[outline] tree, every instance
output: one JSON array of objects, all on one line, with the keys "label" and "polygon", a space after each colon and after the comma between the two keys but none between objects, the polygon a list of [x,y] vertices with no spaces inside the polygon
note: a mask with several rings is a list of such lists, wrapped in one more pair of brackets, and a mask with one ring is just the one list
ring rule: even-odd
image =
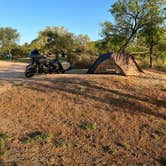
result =
[{"label": "tree", "polygon": [[[164,19],[161,15],[160,9],[162,4],[164,0],[117,0],[108,11],[114,16],[115,20],[115,24],[113,24],[109,22],[108,21],[103,24],[103,28],[102,33],[105,37],[106,38],[110,38],[110,40],[117,38],[118,39],[121,39],[121,43],[120,41],[121,46],[119,50],[121,52],[125,52],[125,51],[128,46],[135,38],[140,31],[149,24],[149,20],[153,17],[157,18]],[[155,25],[159,23],[157,20],[157,23],[155,18],[153,24]],[[119,42],[119,40],[114,41]]]},{"label": "tree", "polygon": [[74,34],[69,32],[63,27],[47,27],[47,28],[40,32],[39,33],[38,40],[37,38],[37,43],[40,43],[40,45],[44,51],[50,52],[54,54],[56,53],[57,54],[66,53],[72,50],[73,46],[74,38]]},{"label": "tree", "polygon": [[156,54],[157,54],[160,59],[161,61],[162,59],[163,65],[166,61],[166,29],[164,29],[166,28],[162,29],[162,33],[160,34],[159,39],[156,46],[155,47]]},{"label": "tree", "polygon": [[93,55],[93,48],[91,47],[91,43],[89,37],[86,35],[81,35],[83,34],[77,35],[75,35],[67,30],[63,27],[48,27],[43,30],[39,32],[38,38],[34,40],[31,44],[33,47],[40,48],[41,51],[47,53],[56,54],[57,56],[65,54],[66,55],[65,57],[71,62],[83,59],[83,56],[87,56],[86,57],[90,56],[91,52]]},{"label": "tree", "polygon": [[8,27],[4,28],[0,28],[0,48],[5,52],[9,52],[7,53],[11,55],[11,52],[12,48],[16,47],[17,43],[18,40],[20,35],[19,34],[16,29],[10,28],[11,27]]},{"label": "tree", "polygon": [[88,35],[84,35],[80,34],[81,35],[75,36],[74,45],[75,43],[75,50],[77,53],[81,52],[85,52],[84,53],[88,51],[89,51],[89,46],[90,40]]},{"label": "tree", "polygon": [[159,39],[161,35],[162,29],[161,31],[160,27],[158,27],[152,23],[153,24],[151,24],[145,28],[142,35],[145,37],[146,44],[149,49],[149,67],[151,68],[153,65],[153,58],[154,46],[158,44]]},{"label": "tree", "polygon": [[106,51],[105,52],[115,51],[115,52],[121,49],[120,48],[120,47],[123,43],[125,39],[126,38],[122,35],[119,35],[116,31],[116,30],[114,26],[111,22],[107,21],[101,24],[102,28],[101,36],[104,37],[102,40],[100,40],[99,46],[104,47],[102,48]]},{"label": "tree", "polygon": [[161,7],[156,5],[156,4],[151,3],[151,6],[149,10],[150,12],[149,18],[146,23],[142,30],[142,34],[145,38],[146,42],[147,47],[148,45],[149,51],[149,67],[152,67],[153,63],[153,58],[154,46],[157,45],[161,35],[164,30],[165,29],[161,26],[164,22],[164,15],[160,15],[163,14],[165,14],[159,11]]}]

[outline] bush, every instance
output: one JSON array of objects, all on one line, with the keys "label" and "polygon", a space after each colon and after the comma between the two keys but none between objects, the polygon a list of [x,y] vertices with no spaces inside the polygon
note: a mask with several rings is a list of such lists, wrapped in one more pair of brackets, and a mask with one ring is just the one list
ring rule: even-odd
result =
[{"label": "bush", "polygon": [[73,61],[73,67],[76,68],[89,68],[89,65],[90,67],[97,58],[97,56],[86,54],[82,54],[77,56],[76,56],[72,59]]},{"label": "bush", "polygon": [[[163,71],[166,71],[166,57],[154,57],[153,60],[153,68],[156,69]],[[139,64],[142,68],[149,68],[149,56],[147,55],[145,56],[136,56],[136,58]]]}]

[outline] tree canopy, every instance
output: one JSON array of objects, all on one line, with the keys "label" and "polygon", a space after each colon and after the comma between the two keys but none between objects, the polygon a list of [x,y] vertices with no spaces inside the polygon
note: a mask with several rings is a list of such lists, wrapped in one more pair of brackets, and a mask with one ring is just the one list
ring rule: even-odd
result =
[{"label": "tree canopy", "polygon": [[4,52],[8,52],[9,55],[11,53],[11,49],[15,46],[16,46],[18,40],[20,35],[19,34],[16,29],[10,28],[11,27],[8,27],[4,28],[0,28],[0,46],[1,50],[6,51]]},{"label": "tree canopy", "polygon": [[112,23],[108,21],[103,23],[103,27],[102,34],[107,38],[117,38],[119,35],[122,41],[123,38],[123,42],[120,48],[120,51],[125,51],[125,50],[128,45],[137,35],[142,29],[148,26],[152,21],[154,25],[162,24],[161,23],[163,22],[164,18],[161,14],[161,7],[163,0],[118,0],[113,4],[109,10],[109,12],[113,15],[115,20],[115,24]]},{"label": "tree canopy", "polygon": [[158,41],[158,37],[160,32],[160,30],[164,22],[164,14],[162,8],[164,1],[165,0],[118,0],[110,7],[109,12],[114,16],[115,22],[114,24],[108,21],[107,21],[102,24],[103,28],[102,31],[102,35],[106,44],[110,42],[114,45],[119,47],[118,51],[123,52],[125,52],[127,47],[138,37],[139,33],[143,32],[144,36],[146,39],[146,43],[149,48],[150,56],[150,66],[152,66],[152,59],[153,47],[156,43]]}]

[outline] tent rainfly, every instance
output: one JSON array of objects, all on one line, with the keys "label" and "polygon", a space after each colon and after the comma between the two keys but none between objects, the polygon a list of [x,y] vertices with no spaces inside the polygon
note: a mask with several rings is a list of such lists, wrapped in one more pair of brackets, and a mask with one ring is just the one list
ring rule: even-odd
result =
[{"label": "tent rainfly", "polygon": [[109,54],[104,54],[99,56],[99,57],[89,69],[87,73],[92,74],[103,74],[101,73],[108,74],[113,74],[130,75],[137,75],[141,72],[143,72],[141,68],[139,67],[134,58],[132,55],[130,55],[122,53],[107,53]]}]

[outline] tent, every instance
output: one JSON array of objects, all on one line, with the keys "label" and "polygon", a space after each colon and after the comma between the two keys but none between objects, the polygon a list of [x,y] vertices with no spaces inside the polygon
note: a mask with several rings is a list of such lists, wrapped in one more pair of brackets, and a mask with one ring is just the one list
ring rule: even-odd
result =
[{"label": "tent", "polygon": [[133,56],[131,55],[126,54],[122,53],[107,53],[109,54],[104,54],[99,56],[99,57],[90,68],[89,68],[87,73],[92,74],[103,74],[101,73],[108,74],[113,74],[130,75],[137,75],[141,72],[143,72],[136,62]]}]

